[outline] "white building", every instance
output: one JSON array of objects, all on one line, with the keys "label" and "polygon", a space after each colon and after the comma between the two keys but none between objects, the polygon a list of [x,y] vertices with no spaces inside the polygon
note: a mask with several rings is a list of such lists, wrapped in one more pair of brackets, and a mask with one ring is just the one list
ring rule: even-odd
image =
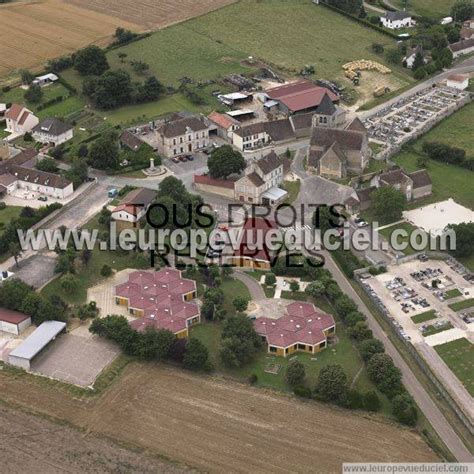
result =
[{"label": "white building", "polygon": [[397,29],[410,27],[414,25],[412,18],[407,12],[401,11],[394,12],[387,12],[382,16],[380,18],[382,25],[390,29]]},{"label": "white building", "polygon": [[0,308],[0,332],[4,332],[15,335],[19,335],[27,328],[31,325],[31,317],[22,313],[4,308]]},{"label": "white building", "polygon": [[37,141],[46,144],[52,144],[55,146],[64,143],[73,138],[73,127],[55,118],[47,118],[44,119],[32,129],[32,136]]},{"label": "white building", "polygon": [[139,221],[144,218],[149,208],[156,196],[156,192],[151,189],[145,188],[139,188],[128,193],[120,202],[118,206],[114,208],[111,215],[114,220],[124,223],[123,227],[137,227]]},{"label": "white building", "polygon": [[42,87],[53,83],[59,80],[58,76],[52,73],[49,73],[44,75],[36,77],[32,82],[33,84],[38,85]]},{"label": "white building", "polygon": [[5,130],[15,137],[20,136],[26,133],[31,131],[39,122],[39,120],[32,112],[22,105],[16,104],[12,104],[10,108],[6,111],[4,115],[6,120],[6,128]]},{"label": "white building", "polygon": [[468,75],[460,74],[454,74],[456,75],[452,75],[448,76],[447,81],[447,86],[450,87],[460,90],[466,90],[469,85],[469,77]]}]

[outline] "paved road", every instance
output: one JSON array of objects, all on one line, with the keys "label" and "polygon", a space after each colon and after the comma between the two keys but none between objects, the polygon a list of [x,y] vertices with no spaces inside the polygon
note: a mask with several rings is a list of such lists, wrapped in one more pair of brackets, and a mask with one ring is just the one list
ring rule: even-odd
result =
[{"label": "paved road", "polygon": [[266,299],[266,296],[261,286],[258,281],[254,278],[248,275],[244,272],[236,269],[234,272],[235,279],[236,278],[246,285],[251,295],[252,300],[256,301]]},{"label": "paved road", "polygon": [[322,252],[326,260],[326,268],[330,271],[344,293],[351,297],[358,306],[360,311],[367,317],[368,324],[375,337],[381,340],[384,344],[386,351],[393,359],[395,364],[402,372],[405,386],[435,430],[451,452],[459,462],[473,462],[474,458],[468,450],[423,386],[417,379],[409,366],[381,328],[375,318],[358,295],[327,251]]}]

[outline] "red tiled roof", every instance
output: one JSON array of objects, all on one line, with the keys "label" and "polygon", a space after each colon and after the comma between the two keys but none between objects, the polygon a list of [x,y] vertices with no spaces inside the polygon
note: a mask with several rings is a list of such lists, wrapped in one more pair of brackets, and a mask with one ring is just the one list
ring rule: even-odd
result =
[{"label": "red tiled roof", "polygon": [[334,102],[338,101],[339,97],[331,91],[323,87],[317,86],[310,81],[306,80],[301,80],[293,83],[287,84],[270,89],[266,91],[267,95],[272,99],[280,101],[292,112],[296,112],[319,106],[325,95],[328,94],[329,98]]},{"label": "red tiled roof", "polygon": [[13,120],[17,120],[21,113],[24,109],[24,106],[19,104],[12,104],[10,108],[6,111],[5,116],[5,118]]},{"label": "red tiled roof", "polygon": [[194,175],[194,183],[206,185],[226,188],[230,189],[234,189],[235,183],[235,182],[230,180],[216,179],[209,177],[211,176],[205,175]]},{"label": "red tiled roof", "polygon": [[217,112],[212,112],[208,117],[209,120],[221,127],[227,130],[228,129],[232,126],[235,125],[239,126],[240,124],[241,123],[228,115],[219,113]]},{"label": "red tiled roof", "polygon": [[13,324],[19,324],[24,321],[31,317],[27,315],[26,314],[11,310],[4,308],[0,308],[0,321],[1,321]]},{"label": "red tiled roof", "polygon": [[313,345],[326,341],[325,331],[335,326],[334,318],[330,315],[318,311],[313,304],[302,302],[294,302],[286,308],[288,314],[278,319],[265,318],[259,318],[253,322],[257,334],[265,337],[269,345],[286,348],[298,343]]},{"label": "red tiled roof", "polygon": [[[234,256],[247,257],[257,260],[266,261],[268,262],[272,260],[269,249],[265,245],[266,234],[271,231],[278,228],[275,222],[264,218],[248,218],[245,223],[242,230],[242,235],[238,250],[234,250]],[[257,245],[261,243],[264,245]]]}]

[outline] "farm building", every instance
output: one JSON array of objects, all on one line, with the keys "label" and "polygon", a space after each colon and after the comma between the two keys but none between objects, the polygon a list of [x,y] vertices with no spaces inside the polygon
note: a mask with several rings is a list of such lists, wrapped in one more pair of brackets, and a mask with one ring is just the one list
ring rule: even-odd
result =
[{"label": "farm building", "polygon": [[146,188],[139,188],[129,192],[112,211],[111,217],[120,223],[119,227],[130,227],[134,228],[138,226],[139,221],[145,217],[146,213],[156,196],[156,191]]},{"label": "farm building", "polygon": [[189,327],[200,322],[200,311],[198,305],[192,301],[197,296],[196,284],[194,280],[183,279],[179,270],[166,268],[157,272],[151,271],[136,271],[129,274],[128,281],[115,287],[115,303],[126,307],[131,315],[138,318],[129,323],[132,328],[138,331],[143,331],[149,327],[170,330],[179,338],[187,337]]},{"label": "farm building", "polygon": [[0,332],[5,332],[16,335],[20,335],[23,331],[31,325],[31,317],[22,313],[4,308],[0,308]]},{"label": "farm building", "polygon": [[9,364],[28,370],[30,369],[32,360],[50,343],[65,329],[66,323],[58,321],[45,321],[27,338],[9,354]]},{"label": "farm building", "polygon": [[242,104],[251,103],[254,95],[240,92],[235,92],[223,95],[218,95],[218,100],[224,104],[231,107],[240,105]]},{"label": "farm building", "polygon": [[466,90],[469,85],[469,76],[464,74],[456,74],[448,76],[447,81],[447,86],[450,87],[460,90]]},{"label": "farm building", "polygon": [[396,29],[405,28],[409,27],[414,26],[414,22],[412,19],[411,15],[404,11],[400,11],[392,12],[389,11],[379,18],[383,26],[390,29]]},{"label": "farm building", "polygon": [[278,144],[295,139],[295,133],[290,119],[282,119],[268,122],[258,122],[241,127],[235,130],[232,134],[232,144],[240,151],[250,150],[263,147],[270,143]]},{"label": "farm building", "polygon": [[32,83],[36,85],[38,85],[42,87],[53,83],[59,80],[58,76],[52,73],[48,73],[48,74],[43,75],[35,78]]},{"label": "farm building", "polygon": [[316,85],[311,81],[303,79],[266,90],[266,94],[270,100],[278,101],[280,112],[287,114],[305,113],[315,111],[322,101],[325,94],[328,94],[330,99],[335,103],[339,103],[339,97],[328,89]]},{"label": "farm building", "polygon": [[57,146],[73,138],[73,127],[55,118],[47,118],[43,120],[32,129],[32,136],[37,141],[46,144],[52,144],[53,146]]},{"label": "farm building", "polygon": [[254,322],[254,326],[257,333],[267,344],[268,353],[274,354],[285,357],[297,351],[310,353],[313,354],[319,352],[327,347],[327,341],[329,337],[335,334],[336,325],[333,316],[318,311],[313,304],[304,302],[294,302],[287,306],[286,310],[287,314],[277,319],[265,317],[257,318]]},{"label": "farm building", "polygon": [[450,44],[448,47],[452,53],[453,54],[453,58],[456,58],[463,55],[471,53],[474,49],[474,37],[469,38],[471,39],[461,40],[458,42]]},{"label": "farm building", "polygon": [[210,135],[215,134],[225,139],[230,139],[233,131],[237,130],[240,126],[240,122],[232,117],[228,115],[217,112],[213,112],[208,116],[209,124],[209,131]]}]

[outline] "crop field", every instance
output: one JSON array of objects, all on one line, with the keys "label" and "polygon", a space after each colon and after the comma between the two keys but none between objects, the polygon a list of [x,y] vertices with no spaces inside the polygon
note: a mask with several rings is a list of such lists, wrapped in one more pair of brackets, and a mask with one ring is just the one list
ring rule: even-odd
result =
[{"label": "crop field", "polygon": [[237,0],[140,0],[136,1],[130,0],[64,0],[68,3],[99,12],[103,14],[113,16],[121,19],[125,21],[134,23],[141,26],[146,29],[155,29],[159,28],[201,15],[224,6],[234,3]]},{"label": "crop field", "polygon": [[92,43],[104,44],[119,25],[136,31],[138,26],[129,22],[70,4],[65,3],[61,0],[41,0],[37,1],[10,3],[0,6],[1,23],[0,34],[0,77],[6,75],[12,71],[23,68],[38,68],[49,59],[73,52],[79,48]]},{"label": "crop field", "polygon": [[[195,80],[204,80],[218,77],[228,73],[244,71],[246,66],[241,62],[250,56],[267,62],[292,75],[296,74],[306,65],[311,64],[315,66],[317,76],[330,79],[343,77],[341,66],[350,60],[365,59],[382,60],[371,51],[371,45],[375,42],[387,45],[394,43],[390,38],[357,23],[324,7],[315,5],[309,0],[294,0],[290,2],[279,0],[242,0],[237,3],[178,25],[158,31],[147,38],[108,53],[109,62],[115,67],[124,67],[133,74],[129,61],[140,60],[150,64],[150,71],[164,83],[176,85],[179,78],[187,76]],[[117,55],[119,51],[127,54],[127,61],[123,65]]]},{"label": "crop field", "polygon": [[[0,371],[0,399],[56,419],[73,424],[91,435],[98,435],[170,460],[174,460],[208,472],[289,472],[313,472],[317,461],[317,472],[338,472],[345,461],[362,462],[366,460],[385,462],[436,462],[438,458],[415,432],[381,420],[377,417],[364,416],[317,403],[304,403],[293,397],[275,395],[259,389],[211,377],[199,376],[161,365],[131,363],[113,385],[96,397],[76,396],[49,381],[30,376],[14,376],[6,370]],[[59,439],[57,447],[63,447]]]}]

